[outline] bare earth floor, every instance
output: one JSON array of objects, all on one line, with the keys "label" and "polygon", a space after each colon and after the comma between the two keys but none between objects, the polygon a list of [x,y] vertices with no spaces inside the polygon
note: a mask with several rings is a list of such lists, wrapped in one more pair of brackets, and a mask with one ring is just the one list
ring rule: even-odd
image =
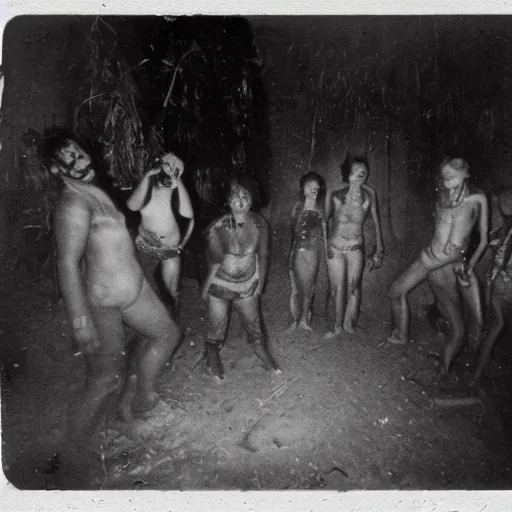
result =
[{"label": "bare earth floor", "polygon": [[[471,396],[466,385],[470,358],[464,354],[459,359],[454,378],[441,382],[436,361],[444,340],[433,331],[419,307],[413,319],[413,343],[405,349],[384,343],[390,329],[386,286],[397,270],[390,257],[386,267],[366,275],[359,333],[328,341],[322,338],[329,325],[321,315],[313,316],[314,333],[282,334],[288,324],[288,284],[285,265],[274,263],[263,300],[263,313],[271,350],[284,372],[278,376],[267,373],[249,348],[236,314],[231,323],[227,342],[221,352],[227,375],[222,383],[215,382],[202,359],[202,337],[206,328],[205,306],[200,299],[196,281],[184,278],[182,323],[186,334],[173,362],[159,380],[162,402],[146,417],[135,419],[130,431],[123,434],[113,430],[105,431],[105,449],[100,469],[93,480],[82,482],[78,473],[66,474],[66,462],[61,454],[63,427],[67,401],[84,384],[83,360],[73,356],[62,305],[52,308],[49,283],[14,279],[2,300],[1,317],[4,356],[9,364],[2,386],[2,422],[3,468],[8,479],[18,488],[37,489],[72,487],[115,489],[502,489],[510,488],[510,410],[509,373],[510,349],[501,342],[481,393]],[[469,403],[450,405],[442,398],[469,398]]]}]

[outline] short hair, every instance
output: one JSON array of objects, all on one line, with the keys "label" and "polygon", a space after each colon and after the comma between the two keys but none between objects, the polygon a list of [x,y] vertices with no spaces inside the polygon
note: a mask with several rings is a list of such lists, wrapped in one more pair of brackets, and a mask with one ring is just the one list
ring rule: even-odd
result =
[{"label": "short hair", "polygon": [[236,177],[232,178],[228,192],[228,200],[231,194],[231,187],[236,184],[248,191],[251,197],[252,204],[252,208],[259,208],[261,201],[260,186],[258,182],[250,177],[246,175],[241,175]]},{"label": "short hair", "polygon": [[458,171],[469,173],[469,165],[463,158],[457,157],[456,158],[450,157],[444,157],[439,167],[439,172],[447,165]]},{"label": "short hair", "polygon": [[343,181],[348,183],[350,173],[353,165],[356,164],[364,165],[367,170],[368,175],[369,173],[369,166],[368,162],[366,158],[362,156],[356,156],[351,158],[348,154],[344,162],[340,166]]}]

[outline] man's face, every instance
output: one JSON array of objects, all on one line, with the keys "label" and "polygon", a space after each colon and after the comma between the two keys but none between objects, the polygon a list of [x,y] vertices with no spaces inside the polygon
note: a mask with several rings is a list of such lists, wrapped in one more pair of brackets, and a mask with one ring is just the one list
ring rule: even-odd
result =
[{"label": "man's face", "polygon": [[58,170],[64,175],[71,178],[83,181],[90,181],[95,177],[95,172],[91,167],[91,159],[88,153],[75,142],[71,140],[68,140],[66,145],[59,150],[56,155],[56,158],[58,162]]},{"label": "man's face", "polygon": [[316,200],[319,190],[319,185],[316,180],[311,180],[313,181],[308,181],[304,186],[304,195],[306,199],[309,199]]},{"label": "man's face", "polygon": [[361,163],[352,164],[349,176],[349,183],[358,183],[362,184],[365,182],[368,175],[368,171],[365,165]]},{"label": "man's face", "polygon": [[455,169],[448,164],[443,167],[441,171],[442,181],[444,185],[447,189],[454,189],[461,185],[468,176],[466,171],[460,170]]},{"label": "man's face", "polygon": [[232,213],[244,213],[249,211],[252,204],[252,200],[249,191],[242,187],[237,184],[233,184],[231,188],[231,192],[229,198],[229,205],[231,209]]}]

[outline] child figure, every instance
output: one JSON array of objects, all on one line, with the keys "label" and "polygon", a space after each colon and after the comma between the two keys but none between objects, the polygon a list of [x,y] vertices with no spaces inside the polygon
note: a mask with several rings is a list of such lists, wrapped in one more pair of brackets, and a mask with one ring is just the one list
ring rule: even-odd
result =
[{"label": "child figure", "polygon": [[292,244],[289,260],[289,271],[291,283],[290,304],[290,309],[293,321],[288,331],[294,330],[298,327],[307,330],[312,330],[311,325],[312,306],[319,266],[322,258],[326,253],[326,224],[323,210],[325,198],[325,181],[320,175],[314,172],[309,172],[300,179],[300,194],[301,200],[295,204],[291,214]]},{"label": "child figure", "polygon": [[478,384],[489,362],[493,347],[505,323],[505,317],[510,314],[512,303],[512,188],[505,188],[499,195],[499,208],[504,220],[503,225],[492,233],[490,245],[495,251],[494,259],[488,270],[486,288],[486,303],[487,318],[486,333],[481,346],[476,370],[471,383],[473,387]]},{"label": "child figure", "polygon": [[202,289],[202,297],[208,304],[209,328],[205,345],[206,360],[214,375],[220,379],[224,379],[224,371],[219,353],[221,347],[224,342],[228,325],[231,306],[235,305],[242,317],[243,326],[254,352],[263,362],[267,369],[279,372],[279,368],[267,350],[260,315],[260,297],[266,280],[269,238],[267,223],[260,215],[250,210],[254,200],[258,200],[258,191],[256,183],[248,177],[240,177],[232,181],[228,201],[231,211],[213,223],[208,231],[208,254],[209,272]]},{"label": "child figure", "polygon": [[[181,254],[191,235],[194,227],[194,215],[189,195],[181,179],[184,169],[183,161],[172,153],[167,153],[162,156],[159,166],[148,171],[133,192],[127,201],[128,208],[133,211],[141,211],[141,220],[136,241],[138,258],[147,280],[151,283],[154,290],[158,292],[158,287],[155,277],[156,269],[159,265],[163,281],[174,302],[175,314],[179,314],[179,286],[181,267]],[[171,203],[174,191],[177,191],[179,200],[179,214],[188,220],[188,227],[183,239]]]}]

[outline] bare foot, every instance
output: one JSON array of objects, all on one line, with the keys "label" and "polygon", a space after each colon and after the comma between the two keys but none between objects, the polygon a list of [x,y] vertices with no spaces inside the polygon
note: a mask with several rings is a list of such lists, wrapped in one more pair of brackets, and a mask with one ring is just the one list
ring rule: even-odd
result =
[{"label": "bare foot", "polygon": [[312,331],[313,330],[311,326],[304,320],[299,323],[299,327],[304,330],[308,331]]},{"label": "bare foot", "polygon": [[348,333],[352,334],[356,334],[356,331],[353,325],[348,323],[343,325],[343,330]]},{"label": "bare foot", "polygon": [[132,411],[138,414],[146,412],[152,409],[156,406],[160,399],[158,393],[154,392],[149,392],[143,396],[136,394],[132,402]]},{"label": "bare foot", "polygon": [[107,422],[107,429],[116,431],[133,441],[137,441],[138,439],[133,427],[121,418],[115,418],[117,419],[112,419]]},{"label": "bare foot", "polygon": [[341,335],[342,334],[342,330],[339,328],[336,328],[332,331],[327,332],[324,337],[326,339],[332,339],[337,337]]},{"label": "bare foot", "polygon": [[293,332],[298,328],[298,324],[295,322],[294,322],[283,332],[285,333],[289,333]]},{"label": "bare foot", "polygon": [[394,329],[391,335],[387,340],[389,343],[397,345],[406,345],[408,341],[401,339],[398,333],[398,329]]}]

